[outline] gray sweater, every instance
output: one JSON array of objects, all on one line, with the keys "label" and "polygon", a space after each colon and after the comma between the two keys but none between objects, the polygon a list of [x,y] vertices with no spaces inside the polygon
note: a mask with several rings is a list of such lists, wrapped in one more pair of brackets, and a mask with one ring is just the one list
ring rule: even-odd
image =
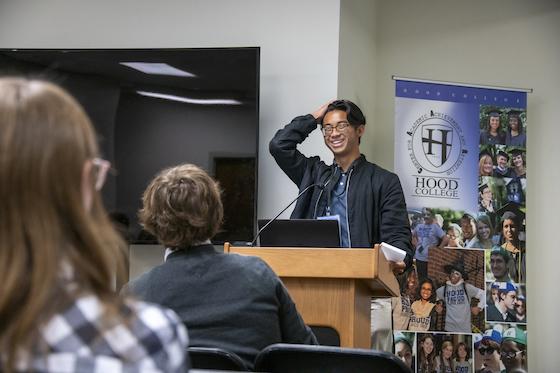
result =
[{"label": "gray sweater", "polygon": [[168,256],[166,262],[152,269],[128,285],[128,291],[147,301],[157,303],[172,309],[177,313],[188,328],[190,346],[207,347],[218,347],[238,354],[251,369],[256,356],[260,350],[273,343],[285,343],[318,344],[311,330],[304,323],[286,289],[279,278],[266,263],[259,258],[219,252],[211,245],[202,245],[174,252]]}]

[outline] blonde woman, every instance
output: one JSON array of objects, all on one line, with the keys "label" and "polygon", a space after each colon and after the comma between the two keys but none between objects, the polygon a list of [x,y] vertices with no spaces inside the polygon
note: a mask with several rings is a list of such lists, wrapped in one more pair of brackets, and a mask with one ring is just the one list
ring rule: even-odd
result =
[{"label": "blonde woman", "polygon": [[485,214],[478,215],[477,230],[477,237],[481,247],[489,250],[492,248],[493,244],[492,238],[494,234],[494,232],[491,221],[489,216]]},{"label": "blonde woman", "polygon": [[454,373],[454,362],[452,358],[453,356],[454,347],[452,341],[447,340],[442,343],[440,353],[436,360],[436,371],[439,373]]},{"label": "blonde woman", "polygon": [[46,82],[16,78],[0,78],[0,281],[2,288],[0,295],[0,370],[4,372],[25,371],[51,372],[76,371],[135,372],[142,370],[180,372],[185,370],[186,331],[172,311],[156,306],[126,298],[120,299],[112,288],[115,269],[123,269],[122,241],[112,227],[102,206],[99,191],[103,185],[109,162],[100,159],[92,125],[80,105],[59,87]]},{"label": "blonde woman", "polygon": [[491,156],[487,153],[483,153],[480,155],[479,162],[479,175],[482,176],[492,176],[494,167],[493,166],[493,160]]}]

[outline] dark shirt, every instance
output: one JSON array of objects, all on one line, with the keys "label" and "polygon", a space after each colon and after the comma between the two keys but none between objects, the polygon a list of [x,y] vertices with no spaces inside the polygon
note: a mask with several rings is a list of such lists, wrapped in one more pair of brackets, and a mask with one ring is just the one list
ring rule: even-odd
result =
[{"label": "dark shirt", "polygon": [[499,130],[496,136],[491,135],[490,132],[486,131],[482,131],[480,134],[480,145],[488,145],[505,144],[505,133]]},{"label": "dark shirt", "polygon": [[486,315],[487,321],[509,322],[516,322],[516,317],[509,312],[506,312],[506,318],[504,319],[503,315],[496,306],[495,304],[490,304],[487,308]]},{"label": "dark shirt", "polygon": [[493,171],[493,175],[491,175],[495,177],[499,177],[510,178],[512,177],[516,174],[508,167],[507,167],[503,170],[502,170],[497,167],[495,167]]},{"label": "dark shirt", "polygon": [[211,245],[203,245],[173,252],[168,256],[166,262],[154,268],[129,284],[130,291],[145,300],[163,305],[175,311],[187,327],[190,346],[205,347],[218,347],[238,354],[251,369],[255,358],[265,346],[276,343],[318,344],[311,330],[304,323],[286,289],[278,277],[266,263],[259,258],[219,252]]},{"label": "dark shirt", "polygon": [[525,147],[526,145],[526,135],[525,133],[521,133],[516,136],[512,136],[510,131],[509,130],[506,134],[505,143],[506,145],[511,146]]}]

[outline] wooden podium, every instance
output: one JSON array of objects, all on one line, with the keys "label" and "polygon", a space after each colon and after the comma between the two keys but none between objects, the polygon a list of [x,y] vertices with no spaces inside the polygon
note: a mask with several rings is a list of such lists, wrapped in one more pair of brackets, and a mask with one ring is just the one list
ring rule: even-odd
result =
[{"label": "wooden podium", "polygon": [[247,247],[235,247],[225,242],[224,252],[261,257],[283,281],[303,318],[307,325],[331,327],[339,333],[341,347],[371,348],[371,297],[384,297],[399,295],[398,283],[378,245],[374,249],[322,248]]}]

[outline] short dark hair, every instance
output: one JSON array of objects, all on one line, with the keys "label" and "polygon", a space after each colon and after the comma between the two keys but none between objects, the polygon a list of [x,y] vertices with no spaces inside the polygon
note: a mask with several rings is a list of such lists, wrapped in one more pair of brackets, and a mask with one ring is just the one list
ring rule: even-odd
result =
[{"label": "short dark hair", "polygon": [[518,216],[514,212],[510,211],[505,211],[503,215],[501,216],[500,221],[500,225],[503,230],[503,225],[506,220],[512,220],[517,228],[519,229],[520,224]]},{"label": "short dark hair", "polygon": [[432,209],[430,208],[423,208],[422,210],[422,214],[423,216],[428,215],[433,218],[435,215]]},{"label": "short dark hair", "polygon": [[462,221],[474,222],[476,225],[477,223],[477,219],[473,216],[467,213],[464,213],[460,219]]},{"label": "short dark hair", "polygon": [[512,258],[511,256],[507,251],[507,250],[502,248],[498,246],[499,249],[492,249],[490,256],[501,256],[507,265]]},{"label": "short dark hair", "polygon": [[497,292],[498,297],[498,301],[501,302],[502,300],[502,294],[503,296],[504,301],[506,297],[509,292],[515,292],[517,295],[517,291],[509,289],[502,289],[498,288],[498,294]]},{"label": "short dark hair", "polygon": [[338,110],[346,112],[348,121],[352,126],[366,125],[366,119],[360,108],[355,104],[351,101],[342,99],[343,100],[336,100],[330,103],[326,109],[325,114],[321,119],[321,126],[323,123],[323,118],[328,112]]},{"label": "short dark hair", "polygon": [[485,338],[481,340],[481,345],[483,345],[487,347],[490,347],[497,351],[498,353],[501,351],[501,347],[499,343],[495,341],[490,339]]},{"label": "short dark hair", "polygon": [[403,343],[407,346],[411,353],[413,352],[412,345],[410,341],[406,338],[402,338],[395,341],[395,348],[398,343]]}]

